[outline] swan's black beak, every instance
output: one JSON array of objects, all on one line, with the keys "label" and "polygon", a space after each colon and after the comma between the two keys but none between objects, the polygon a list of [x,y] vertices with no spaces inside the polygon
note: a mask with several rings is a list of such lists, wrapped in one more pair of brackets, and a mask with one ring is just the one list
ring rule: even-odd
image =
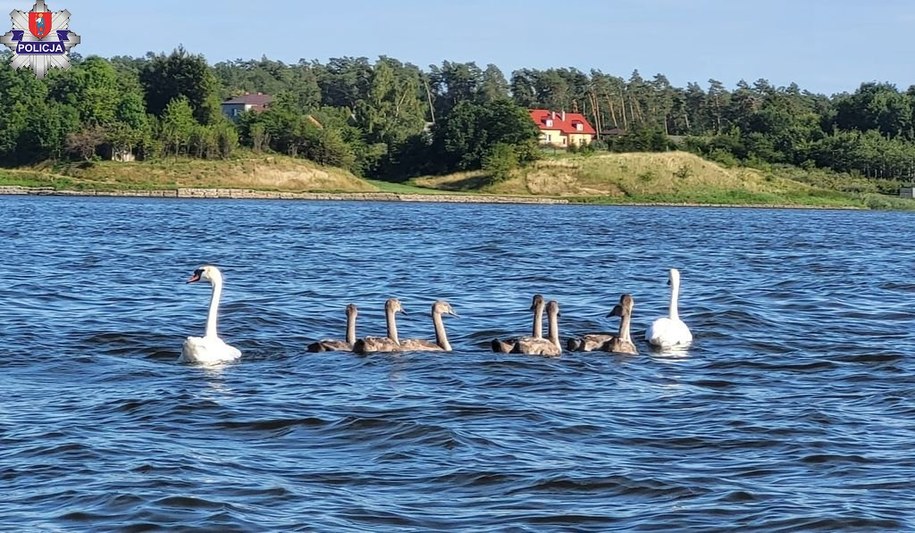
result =
[{"label": "swan's black beak", "polygon": [[197,269],[187,281],[186,284],[193,283],[199,281],[200,281],[202,272],[202,270]]},{"label": "swan's black beak", "polygon": [[607,316],[608,317],[621,317],[622,315],[622,307],[618,304],[614,306],[614,307],[611,311]]}]

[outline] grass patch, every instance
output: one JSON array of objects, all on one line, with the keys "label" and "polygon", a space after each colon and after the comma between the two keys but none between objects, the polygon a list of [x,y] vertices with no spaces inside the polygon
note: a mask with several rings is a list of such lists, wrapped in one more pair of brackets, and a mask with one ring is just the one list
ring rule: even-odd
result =
[{"label": "grass patch", "polygon": [[243,152],[237,158],[215,161],[183,158],[124,163],[111,161],[48,163],[25,169],[3,170],[0,178],[5,185],[50,186],[61,189],[80,190],[90,189],[106,191],[133,190],[155,190],[185,188],[225,188],[291,192],[375,192],[377,187],[343,169],[322,166],[306,160],[278,155],[268,155]]},{"label": "grass patch", "polygon": [[483,171],[471,171],[469,172],[460,172],[451,174],[444,176],[425,176],[415,178],[409,181],[419,187],[444,190],[455,192],[485,192],[492,183],[492,177]]},{"label": "grass patch", "polygon": [[453,191],[448,189],[437,189],[418,185],[412,180],[400,183],[389,182],[378,180],[373,180],[367,179],[366,182],[376,187],[378,191],[387,193],[398,194],[411,194],[440,195],[473,194],[468,192]]},{"label": "grass patch", "polygon": [[56,189],[76,188],[76,184],[70,179],[66,177],[37,171],[13,169],[0,169],[0,186],[42,187],[52,187]]},{"label": "grass patch", "polygon": [[[886,191],[875,188],[874,183],[848,180],[841,182],[822,174],[806,176],[804,169],[768,169],[764,171],[745,167],[730,168],[686,152],[674,151],[661,153],[609,153],[584,155],[564,154],[549,156],[513,173],[508,180],[478,187],[479,192],[507,195],[529,195],[564,198],[577,202],[622,204],[629,203],[711,204],[722,205],[761,205],[864,208],[877,205],[903,205],[877,193]],[[421,183],[431,187],[456,189],[461,184],[473,184],[472,177],[465,173],[424,179]],[[878,196],[864,198],[862,194],[874,194]]]}]

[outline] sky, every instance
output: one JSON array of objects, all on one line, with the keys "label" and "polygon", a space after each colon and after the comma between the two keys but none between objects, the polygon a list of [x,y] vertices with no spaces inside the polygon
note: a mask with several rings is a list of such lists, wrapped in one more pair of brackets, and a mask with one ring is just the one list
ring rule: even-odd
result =
[{"label": "sky", "polygon": [[[662,73],[677,87],[694,81],[706,88],[711,77],[732,88],[742,79],[750,83],[762,77],[777,87],[795,82],[803,89],[826,94],[854,91],[863,81],[891,82],[903,91],[915,82],[915,0],[597,0],[288,0],[284,2],[259,2],[248,0],[45,0],[50,10],[70,10],[70,29],[81,36],[82,43],[73,50],[85,56],[144,55],[148,52],[169,52],[180,44],[191,52],[203,54],[211,64],[224,60],[269,58],[295,64],[300,59],[326,61],[330,58],[347,56],[375,58],[384,55],[424,68],[446,61],[474,61],[478,65],[496,64],[507,77],[518,68],[574,67],[588,73],[592,69],[627,78],[637,69],[644,79]],[[30,10],[32,0],[0,0],[0,14],[13,9]]]}]

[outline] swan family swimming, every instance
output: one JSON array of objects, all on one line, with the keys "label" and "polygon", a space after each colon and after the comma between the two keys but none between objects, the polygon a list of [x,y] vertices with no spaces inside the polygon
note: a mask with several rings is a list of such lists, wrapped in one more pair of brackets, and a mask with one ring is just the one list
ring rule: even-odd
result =
[{"label": "swan family swimming", "polygon": [[[405,312],[399,298],[389,298],[385,303],[387,335],[383,337],[368,336],[361,338],[356,337],[356,321],[358,310],[355,304],[347,304],[345,340],[325,339],[307,345],[308,352],[350,351],[360,354],[383,352],[432,351],[452,351],[443,320],[444,315],[459,317],[449,302],[438,300],[431,305],[431,315],[435,340],[419,339],[399,339],[395,315]],[[224,342],[217,334],[218,308],[223,286],[223,275],[215,265],[204,265],[194,271],[187,284],[206,280],[212,286],[204,337],[186,337],[178,362],[205,364],[218,364],[234,361],[241,357],[240,350]],[[529,310],[533,313],[532,335],[492,340],[491,349],[495,352],[550,356],[560,356],[563,351],[559,331],[560,307],[556,300],[546,301],[542,295],[534,294]],[[584,352],[599,351],[622,354],[637,354],[638,350],[632,340],[630,330],[634,300],[631,294],[624,293],[606,317],[620,317],[619,329],[614,333],[588,333],[569,338],[566,344],[567,350]],[[689,347],[693,339],[690,329],[679,317],[678,305],[680,284],[680,272],[672,267],[668,280],[671,290],[668,315],[655,319],[645,333],[645,340],[654,347],[664,349]],[[548,319],[547,339],[543,337],[542,323],[544,311]]]}]

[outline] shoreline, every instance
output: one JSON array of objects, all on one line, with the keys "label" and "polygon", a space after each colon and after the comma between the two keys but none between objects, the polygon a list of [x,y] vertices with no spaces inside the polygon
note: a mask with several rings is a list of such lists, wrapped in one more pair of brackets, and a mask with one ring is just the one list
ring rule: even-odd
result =
[{"label": "shoreline", "polygon": [[322,193],[263,191],[248,189],[218,188],[179,188],[175,189],[108,191],[98,190],[60,190],[48,187],[0,186],[0,195],[66,196],[111,197],[174,198],[183,199],[269,199],[292,200],[355,201],[443,202],[454,203],[504,203],[527,204],[570,204],[568,200],[563,199],[491,195],[427,194],[394,193],[384,192]]},{"label": "shoreline", "polygon": [[656,203],[632,202],[608,203],[592,203],[559,198],[547,198],[501,195],[432,193],[428,194],[377,192],[327,193],[266,191],[248,189],[222,188],[191,188],[107,191],[103,190],[71,190],[48,187],[0,186],[0,196],[62,196],[195,199],[224,199],[334,201],[366,201],[452,203],[524,204],[612,206],[617,207],[703,207],[726,208],[787,209],[844,210],[869,210],[865,207],[847,206],[826,206],[783,204],[716,204],[660,202]]}]

